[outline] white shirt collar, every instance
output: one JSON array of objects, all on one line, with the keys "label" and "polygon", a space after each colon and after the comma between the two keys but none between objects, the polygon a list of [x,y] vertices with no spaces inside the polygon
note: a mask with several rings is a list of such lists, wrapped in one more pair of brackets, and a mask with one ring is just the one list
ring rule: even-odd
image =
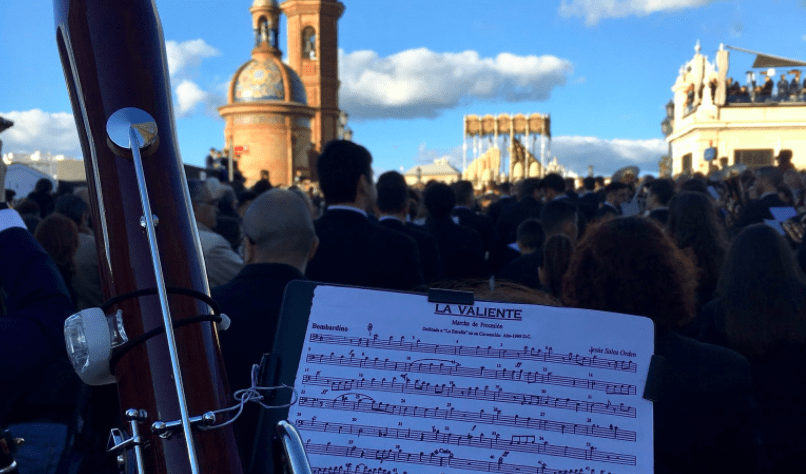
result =
[{"label": "white shirt collar", "polygon": [[400,222],[400,221],[397,217],[390,215],[383,215],[378,218],[378,220],[379,222],[387,220],[394,220]]},{"label": "white shirt collar", "polygon": [[367,212],[363,210],[353,206],[345,205],[331,205],[327,207],[327,210],[347,210],[359,213],[363,215],[364,217],[368,217],[368,216]]},{"label": "white shirt collar", "polygon": [[762,199],[768,196],[772,195],[776,195],[778,193],[773,191],[772,191],[770,192],[766,192],[760,195],[759,198],[760,199]]}]

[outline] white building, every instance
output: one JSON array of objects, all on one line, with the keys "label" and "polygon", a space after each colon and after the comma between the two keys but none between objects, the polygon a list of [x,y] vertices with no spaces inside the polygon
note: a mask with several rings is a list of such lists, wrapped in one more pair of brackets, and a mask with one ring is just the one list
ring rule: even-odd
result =
[{"label": "white building", "polygon": [[801,170],[806,167],[806,95],[779,88],[780,76],[784,74],[786,81],[802,84],[801,72],[806,63],[799,61],[732,48],[740,52],[757,54],[753,67],[757,69],[749,74],[742,70],[732,76],[744,79],[758,78],[756,85],[760,87],[769,75],[775,85],[769,96],[763,96],[754,91],[751,83],[747,89],[748,94],[730,94],[728,90],[730,52],[721,46],[713,63],[701,53],[698,42],[694,57],[682,67],[673,87],[673,113],[668,122],[667,141],[671,143],[673,161],[672,170],[673,175],[685,172],[707,174],[714,170],[740,163],[755,167],[775,164],[773,159],[783,150],[792,150],[793,164]]}]

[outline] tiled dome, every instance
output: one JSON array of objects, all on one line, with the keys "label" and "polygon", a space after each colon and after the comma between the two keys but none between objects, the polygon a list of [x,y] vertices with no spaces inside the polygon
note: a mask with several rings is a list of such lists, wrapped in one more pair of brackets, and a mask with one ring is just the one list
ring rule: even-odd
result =
[{"label": "tiled dome", "polygon": [[285,101],[285,91],[289,84],[284,84],[284,79],[280,67],[284,68],[289,79],[291,92],[291,101],[303,104],[307,104],[305,89],[299,77],[292,69],[275,58],[268,58],[264,60],[251,60],[242,68],[235,81],[233,96],[234,102],[244,102],[274,100]]}]

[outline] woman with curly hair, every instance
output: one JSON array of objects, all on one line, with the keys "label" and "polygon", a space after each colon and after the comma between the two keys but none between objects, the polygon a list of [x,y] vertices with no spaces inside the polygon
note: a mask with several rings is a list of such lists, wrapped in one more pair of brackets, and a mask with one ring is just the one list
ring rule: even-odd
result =
[{"label": "woman with curly hair", "polygon": [[646,219],[631,217],[614,219],[591,227],[575,250],[563,282],[563,302],[568,306],[643,316],[652,319],[656,326],[655,353],[663,362],[657,373],[659,384],[654,401],[655,473],[700,473],[719,472],[746,473],[757,472],[758,450],[754,420],[755,412],[748,361],[736,352],[720,347],[701,343],[679,335],[675,330],[695,317],[696,304],[695,297],[696,282],[694,265],[657,225]]},{"label": "woman with curly hair", "polygon": [[761,417],[767,457],[771,473],[802,469],[801,451],[806,443],[806,433],[802,428],[806,421],[806,408],[802,400],[806,385],[806,367],[803,362],[806,358],[806,279],[799,269],[786,240],[766,224],[754,224],[746,228],[734,239],[727,256],[725,266],[717,288],[719,297],[704,307],[702,317],[708,324],[704,339],[734,349],[747,357],[751,365],[755,395]]}]

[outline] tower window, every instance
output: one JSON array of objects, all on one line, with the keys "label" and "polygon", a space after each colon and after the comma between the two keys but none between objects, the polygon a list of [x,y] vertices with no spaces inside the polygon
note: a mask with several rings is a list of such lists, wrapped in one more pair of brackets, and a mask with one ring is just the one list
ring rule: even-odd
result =
[{"label": "tower window", "polygon": [[302,36],[302,57],[306,59],[316,59],[316,32],[314,28],[310,26],[308,26],[303,29]]}]

